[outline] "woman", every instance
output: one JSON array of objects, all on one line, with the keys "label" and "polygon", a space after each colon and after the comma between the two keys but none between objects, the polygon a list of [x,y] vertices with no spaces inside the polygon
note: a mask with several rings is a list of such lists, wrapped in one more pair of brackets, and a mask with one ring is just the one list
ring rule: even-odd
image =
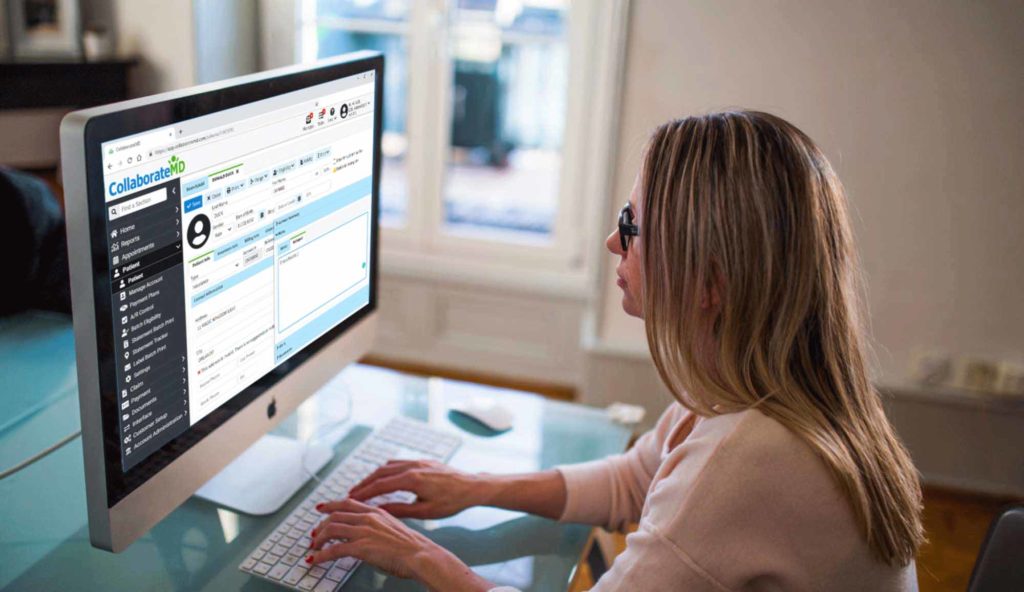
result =
[{"label": "woman", "polygon": [[[644,319],[650,351],[661,376],[677,400],[628,453],[603,460],[517,476],[470,475],[430,462],[390,462],[353,489],[348,499],[324,505],[325,520],[316,528],[311,562],[352,555],[438,590],[488,590],[491,586],[448,553],[403,525],[396,517],[436,518],[451,515],[473,505],[488,505],[618,529],[637,521],[640,527],[594,590],[702,590],[916,591],[913,559],[922,539],[919,484],[908,454],[894,434],[868,378],[862,332],[857,311],[857,265],[843,191],[827,159],[806,135],[779,117],[757,112],[728,112],[670,122],[657,129],[649,140],[633,192],[606,246],[621,258],[617,270],[625,312]],[[416,503],[373,509],[360,502],[395,489],[416,492]]]}]

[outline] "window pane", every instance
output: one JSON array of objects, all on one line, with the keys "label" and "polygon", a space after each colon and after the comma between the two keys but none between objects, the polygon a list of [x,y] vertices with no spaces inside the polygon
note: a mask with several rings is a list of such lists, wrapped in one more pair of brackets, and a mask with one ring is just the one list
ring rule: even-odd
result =
[{"label": "window pane", "polygon": [[453,70],[451,145],[445,183],[444,222],[447,231],[498,239],[540,241],[550,239],[558,206],[558,188],[565,117],[568,65],[568,50],[566,40],[567,3],[554,0],[503,2],[492,0],[460,0],[451,13]]},{"label": "window pane", "polygon": [[407,193],[405,162],[407,150],[407,44],[405,36],[394,33],[368,32],[338,27],[333,18],[346,18],[371,14],[377,19],[378,13],[394,18],[398,11],[393,8],[385,9],[385,5],[402,5],[407,13],[407,2],[390,2],[386,0],[375,2],[362,2],[351,0],[342,2],[321,0],[319,6],[322,15],[330,15],[325,19],[320,19],[317,29],[318,50],[316,55],[321,58],[364,49],[376,50],[384,54],[386,63],[384,81],[384,113],[382,147],[382,166],[380,200],[382,224],[393,226],[404,226],[406,215]]},{"label": "window pane", "polygon": [[408,17],[410,0],[318,0],[317,5],[318,17],[350,18],[399,21],[404,20]]}]

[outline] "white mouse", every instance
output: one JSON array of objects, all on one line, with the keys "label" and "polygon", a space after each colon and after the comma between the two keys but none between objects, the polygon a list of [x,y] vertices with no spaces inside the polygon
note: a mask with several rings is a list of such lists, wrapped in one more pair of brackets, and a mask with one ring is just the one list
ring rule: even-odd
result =
[{"label": "white mouse", "polygon": [[473,400],[461,404],[453,405],[452,410],[467,416],[495,431],[506,431],[512,428],[514,418],[511,412],[500,404],[488,401]]}]

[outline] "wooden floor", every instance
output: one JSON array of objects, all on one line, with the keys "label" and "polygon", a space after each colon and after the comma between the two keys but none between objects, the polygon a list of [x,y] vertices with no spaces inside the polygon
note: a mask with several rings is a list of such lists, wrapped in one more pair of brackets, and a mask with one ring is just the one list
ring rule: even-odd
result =
[{"label": "wooden floor", "polygon": [[[917,560],[918,581],[921,592],[966,592],[974,563],[989,526],[999,509],[1013,500],[925,487],[923,520],[929,541],[919,552]],[[588,589],[594,584],[589,568],[582,563],[569,592],[581,592]],[[623,535],[613,534],[612,538],[620,551],[625,545]]]}]

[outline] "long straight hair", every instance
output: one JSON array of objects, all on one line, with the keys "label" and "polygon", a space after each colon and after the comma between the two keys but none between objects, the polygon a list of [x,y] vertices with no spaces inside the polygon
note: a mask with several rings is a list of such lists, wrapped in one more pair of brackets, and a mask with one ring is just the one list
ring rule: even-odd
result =
[{"label": "long straight hair", "polygon": [[[653,132],[644,154],[639,187],[645,328],[652,356],[661,377],[680,403],[700,415],[711,416],[754,408],[781,423],[808,444],[825,463],[852,508],[861,531],[873,553],[886,564],[902,566],[911,561],[923,539],[920,484],[909,456],[887,420],[879,396],[869,381],[859,299],[859,266],[852,240],[844,191],[828,160],[808,136],[781,118],[761,112],[741,111],[698,116],[666,123]],[[707,305],[711,293],[718,305]]]}]

